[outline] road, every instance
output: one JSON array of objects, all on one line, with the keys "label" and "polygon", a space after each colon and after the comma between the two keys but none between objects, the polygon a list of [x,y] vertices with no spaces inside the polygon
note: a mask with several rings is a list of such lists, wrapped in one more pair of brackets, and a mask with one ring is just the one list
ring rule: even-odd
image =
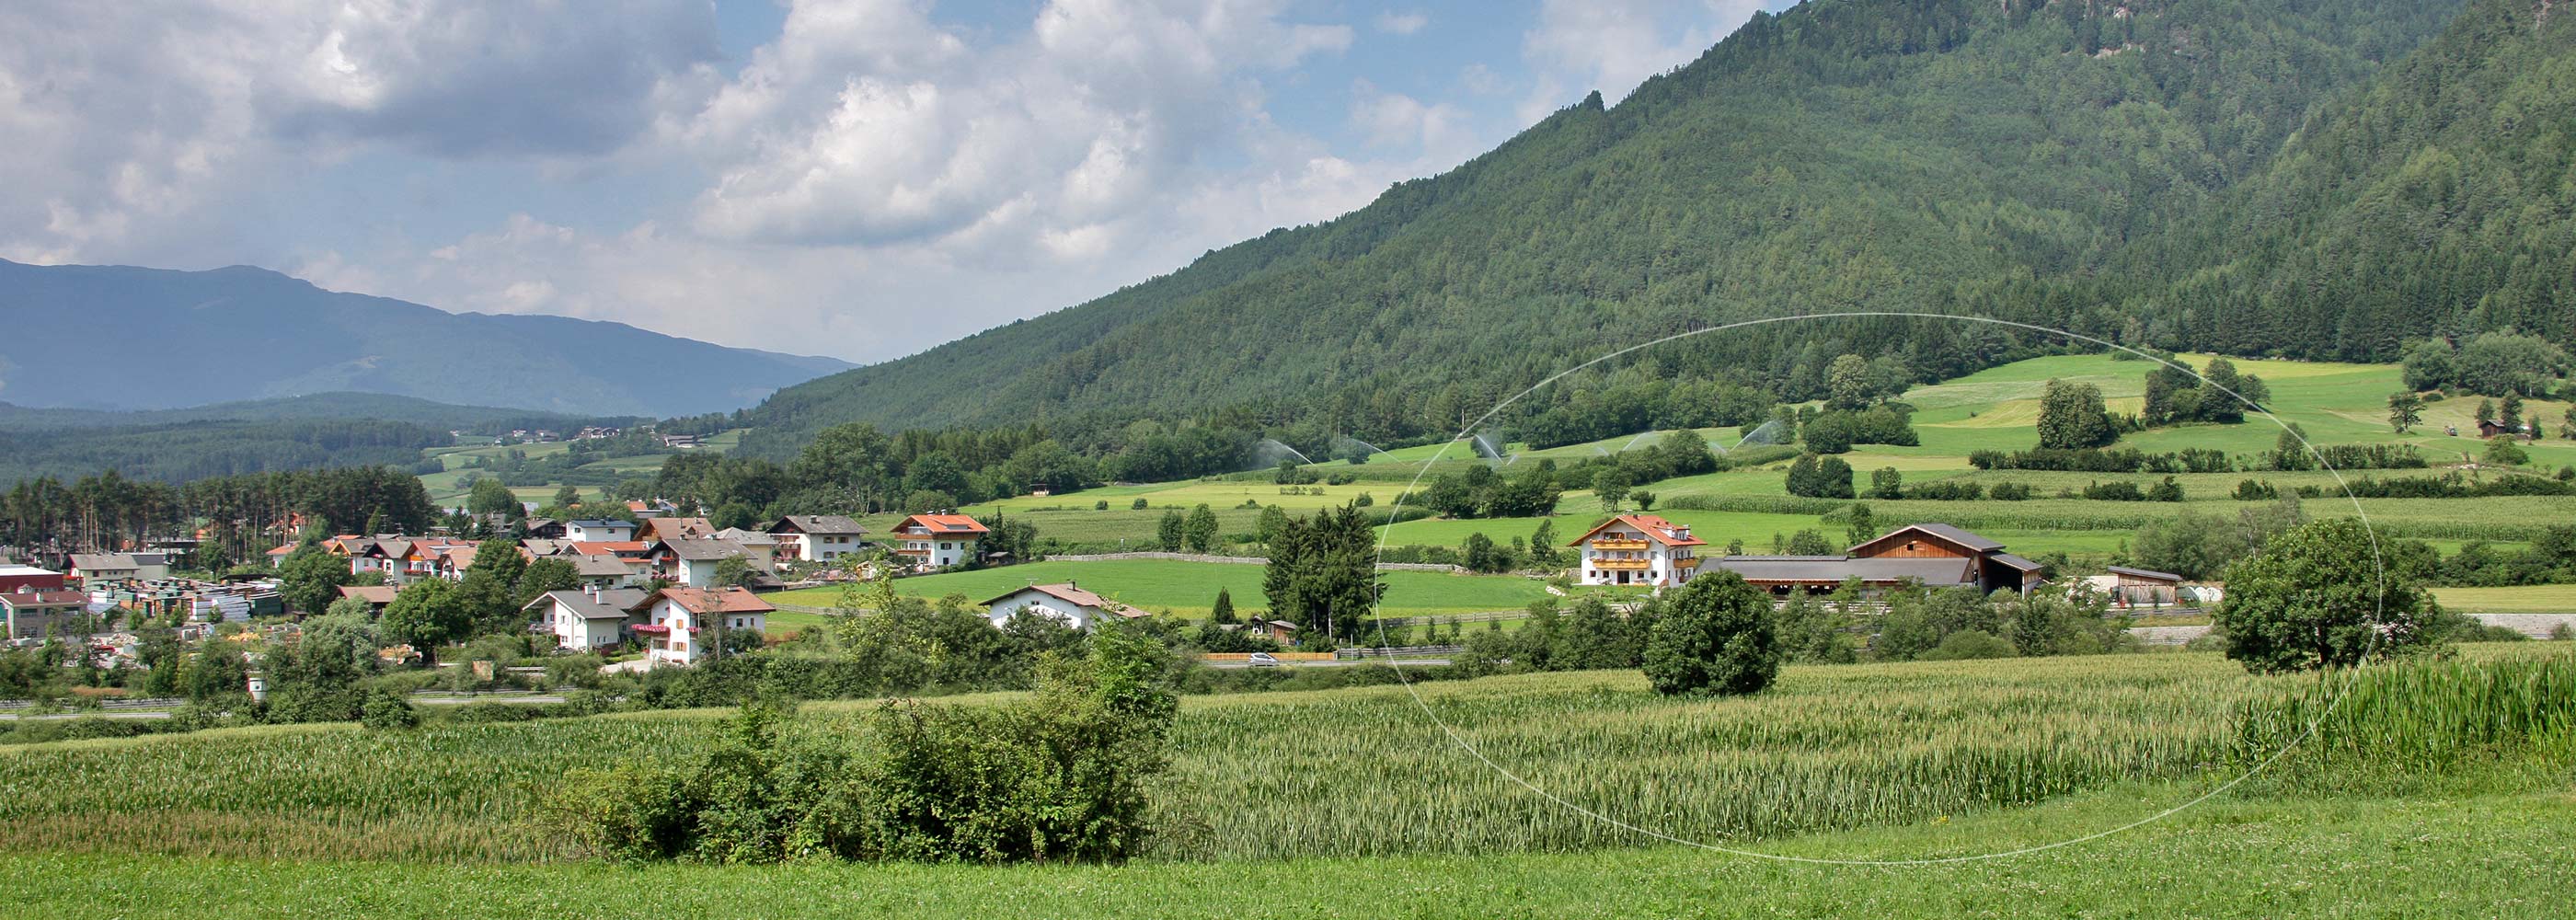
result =
[{"label": "road", "polygon": [[[1384,664],[1391,663],[1382,659],[1338,659],[1330,661],[1296,662],[1283,662],[1279,667],[1345,667],[1363,664]],[[1392,663],[1403,667],[1427,667],[1448,665],[1451,660],[1444,658],[1427,658],[1423,659],[1402,659]],[[1228,661],[1203,662],[1212,669],[1242,669],[1250,667],[1249,663]]]}]

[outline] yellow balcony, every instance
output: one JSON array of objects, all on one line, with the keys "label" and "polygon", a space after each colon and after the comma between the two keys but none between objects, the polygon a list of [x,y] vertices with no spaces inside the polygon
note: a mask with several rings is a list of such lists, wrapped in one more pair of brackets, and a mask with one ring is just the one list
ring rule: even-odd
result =
[{"label": "yellow balcony", "polygon": [[1699,557],[1687,557],[1672,560],[1672,566],[1677,569],[1695,569],[1703,560]]},{"label": "yellow balcony", "polygon": [[1588,567],[1600,570],[1621,570],[1642,571],[1650,569],[1652,565],[1651,560],[1613,560],[1595,560],[1585,563]]},{"label": "yellow balcony", "polygon": [[1610,539],[1604,538],[1594,540],[1589,543],[1590,547],[1597,550],[1644,550],[1649,548],[1649,541],[1642,539]]}]

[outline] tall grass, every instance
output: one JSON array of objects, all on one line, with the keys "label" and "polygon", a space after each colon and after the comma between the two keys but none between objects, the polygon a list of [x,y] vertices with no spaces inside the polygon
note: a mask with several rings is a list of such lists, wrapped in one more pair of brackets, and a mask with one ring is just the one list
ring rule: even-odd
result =
[{"label": "tall grass", "polygon": [[2307,734],[2312,723],[2316,730],[2287,759],[2292,767],[2357,766],[2402,773],[2437,773],[2476,759],[2534,750],[2562,760],[2576,752],[2576,659],[2562,654],[2477,661],[2415,660],[2319,677],[2302,692],[2246,701],[2234,718],[2238,733],[2236,763],[2257,763]]},{"label": "tall grass", "polygon": [[[1623,821],[1694,840],[1736,841],[1816,830],[1910,823],[2027,803],[2116,782],[2217,775],[2292,738],[2321,703],[2316,677],[2254,677],[2213,654],[2175,654],[1789,668],[1772,692],[1741,700],[1676,700],[1654,695],[1633,672],[1533,674],[1418,685],[1423,705],[1493,763],[1566,800]],[[294,726],[26,746],[0,751],[0,848],[291,858],[376,858],[472,862],[559,859],[571,852],[523,820],[568,769],[637,757],[679,761],[714,738],[722,711],[700,710],[369,733],[351,726]],[[1157,855],[1186,859],[1559,851],[1648,842],[1550,801],[1477,760],[1428,717],[1405,686],[1188,698],[1174,730],[1174,771],[1157,799],[1166,824]],[[2514,649],[2482,664],[2426,663],[2366,671],[2315,744],[2341,758],[2395,757],[2403,764],[2443,765],[2465,751],[2518,738],[2567,739],[2576,702],[2576,664],[2551,651]],[[862,739],[868,702],[808,705],[793,730]]]}]

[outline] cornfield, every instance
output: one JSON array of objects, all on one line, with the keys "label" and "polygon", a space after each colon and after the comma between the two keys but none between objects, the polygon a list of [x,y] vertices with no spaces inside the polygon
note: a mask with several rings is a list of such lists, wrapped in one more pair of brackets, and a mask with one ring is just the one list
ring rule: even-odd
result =
[{"label": "cornfield", "polygon": [[[2256,677],[2213,655],[2170,654],[1791,668],[1768,694],[1734,701],[1659,698],[1632,672],[1536,674],[1419,685],[1423,704],[1488,759],[1558,797],[1622,821],[1688,839],[1738,842],[1805,831],[1903,823],[2021,804],[2118,781],[2215,775],[2243,763],[2244,751],[2279,740],[2317,704],[2316,677]],[[294,726],[30,746],[0,752],[0,848],[310,859],[390,859],[462,862],[548,860],[572,855],[525,819],[564,771],[636,757],[677,758],[714,738],[722,712],[697,710],[502,724],[435,724],[413,732],[368,732],[352,726]],[[1464,751],[1399,687],[1189,698],[1174,733],[1175,770],[1159,793],[1161,856],[1183,859],[1556,851],[1644,843],[1640,836],[1577,813],[1511,781]],[[2517,652],[2493,664],[2425,664],[2370,671],[2329,722],[2320,749],[2430,759],[2452,746],[2570,735],[2576,661]],[[808,705],[795,730],[857,738],[870,702]]]}]

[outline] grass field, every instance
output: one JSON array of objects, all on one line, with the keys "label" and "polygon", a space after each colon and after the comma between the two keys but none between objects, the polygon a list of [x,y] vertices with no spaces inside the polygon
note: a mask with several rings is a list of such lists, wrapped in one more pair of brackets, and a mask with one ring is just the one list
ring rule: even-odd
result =
[{"label": "grass field", "polygon": [[[1195,617],[1206,615],[1220,589],[1229,592],[1238,610],[1264,609],[1269,605],[1262,591],[1263,565],[1155,560],[1112,560],[1091,562],[1039,562],[1001,568],[898,579],[894,583],[901,594],[935,599],[954,593],[978,602],[1035,583],[1077,582],[1086,589],[1138,607]],[[1413,616],[1518,609],[1547,596],[1543,583],[1525,577],[1452,575],[1433,572],[1392,571],[1380,573],[1387,587],[1379,610],[1388,615]],[[770,601],[828,608],[839,598],[839,588],[820,588],[769,595]]]},{"label": "grass field", "polygon": [[[999,918],[1275,917],[1532,918],[1671,917],[1715,918],[2420,917],[2560,918],[2564,906],[2555,894],[2576,885],[2576,861],[2563,856],[2576,800],[2555,791],[2287,800],[2229,795],[2154,824],[2084,844],[2005,859],[1910,868],[1791,864],[1668,846],[1583,853],[1497,856],[1368,856],[1247,863],[1148,863],[1123,866],[667,866],[641,870],[592,864],[430,866],[403,862],[176,860],[134,855],[6,854],[0,866],[13,882],[12,910],[31,916],[485,917],[548,920],[638,917],[770,918],[827,912],[846,917]],[[1965,838],[1996,849],[2047,844],[2132,820],[2139,803],[2175,800],[2190,786],[2135,782],[2035,807],[1895,828],[1812,834],[1774,842],[1766,850],[1793,856],[1903,858],[1943,851]]]},{"label": "grass field", "polygon": [[[1564,800],[1683,839],[1808,860],[1922,860],[2051,845],[2139,822],[2212,791],[2269,744],[2241,731],[2244,715],[2319,697],[2314,677],[2258,677],[2204,653],[1790,668],[1770,693],[1740,700],[1657,697],[1631,672],[1536,674],[1421,685],[1424,711],[1404,687],[1186,698],[1174,734],[1174,776],[1157,790],[1165,832],[1151,857],[1124,867],[839,866],[626,868],[583,862],[524,818],[568,767],[690,755],[723,729],[722,710],[668,711],[506,724],[436,723],[408,733],[314,724],[0,748],[0,871],[11,872],[12,910],[30,915],[202,916],[210,910],[281,916],[774,916],[828,909],[838,915],[1617,916],[2350,916],[2356,903],[2390,915],[2557,916],[2553,892],[2576,880],[2564,843],[2576,820],[2565,784],[2565,690],[2576,678],[2564,643],[2466,647],[2461,665],[2430,664],[2366,679],[2320,739],[2269,772],[2170,818],[2076,845],[1974,864],[1874,868],[1773,862],[1666,845],[1552,803],[1479,763],[1459,742]],[[868,701],[807,705],[787,730],[864,743]],[[2308,772],[2309,756],[2357,756],[2348,772]],[[2483,730],[2536,725],[2528,748]]]},{"label": "grass field", "polygon": [[2480,613],[2576,613],[2576,585],[2539,585],[2515,587],[2442,587],[2433,589],[2437,600],[2447,608],[2463,612]]}]

